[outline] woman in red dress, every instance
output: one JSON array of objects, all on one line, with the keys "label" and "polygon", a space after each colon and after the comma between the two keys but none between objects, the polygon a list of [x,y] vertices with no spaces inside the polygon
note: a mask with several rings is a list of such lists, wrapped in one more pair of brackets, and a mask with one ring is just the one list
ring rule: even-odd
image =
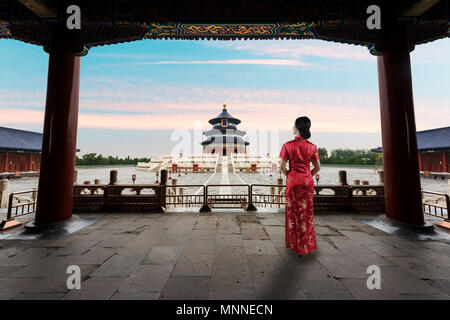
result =
[{"label": "woman in red dress", "polygon": [[[286,205],[285,240],[286,248],[290,248],[299,255],[306,255],[317,249],[316,239],[314,231],[313,210],[313,204],[314,184],[313,177],[320,169],[320,162],[317,147],[306,139],[311,137],[310,130],[311,123],[308,117],[300,117],[296,119],[293,131],[296,138],[284,144],[280,152],[281,164],[281,170],[286,176]],[[310,171],[310,163],[313,162],[314,170]],[[289,162],[289,170],[286,169],[286,162]]]}]

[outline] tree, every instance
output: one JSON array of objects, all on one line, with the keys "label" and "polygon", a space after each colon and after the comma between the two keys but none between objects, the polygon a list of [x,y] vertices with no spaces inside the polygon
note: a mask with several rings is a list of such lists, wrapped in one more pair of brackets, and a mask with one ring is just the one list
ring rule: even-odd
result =
[{"label": "tree", "polygon": [[326,160],[328,157],[328,152],[326,148],[318,148],[319,157],[321,161]]},{"label": "tree", "polygon": [[80,157],[76,156],[76,165],[120,165],[132,164],[136,165],[139,162],[146,162],[150,161],[150,158],[132,158],[129,156],[123,159],[121,158],[110,156],[105,157],[101,154],[97,155],[97,153],[88,153]]}]

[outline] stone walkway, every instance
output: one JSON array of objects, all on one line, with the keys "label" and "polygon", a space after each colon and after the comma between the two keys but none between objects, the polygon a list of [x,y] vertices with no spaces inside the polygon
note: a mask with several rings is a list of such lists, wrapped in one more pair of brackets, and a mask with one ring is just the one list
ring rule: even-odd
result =
[{"label": "stone walkway", "polygon": [[[391,235],[369,226],[357,219],[377,217],[354,214],[319,214],[314,218],[319,249],[309,256],[299,257],[284,247],[284,216],[282,212],[270,212],[246,213],[240,210],[202,214],[195,212],[173,212],[165,214],[99,214],[79,215],[83,218],[98,218],[96,222],[73,234],[53,240],[0,240],[0,299],[450,299],[450,245],[442,242],[422,241],[411,241]],[[80,266],[82,282],[80,290],[69,290],[66,285],[67,275],[66,270],[69,265]],[[381,289],[368,290],[366,283],[368,275],[366,271],[369,265],[378,265],[381,270]]]}]

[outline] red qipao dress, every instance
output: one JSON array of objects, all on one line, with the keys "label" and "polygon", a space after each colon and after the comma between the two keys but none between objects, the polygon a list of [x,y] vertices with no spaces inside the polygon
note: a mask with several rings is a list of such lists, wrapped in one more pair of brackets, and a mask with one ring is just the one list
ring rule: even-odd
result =
[{"label": "red qipao dress", "polygon": [[319,158],[317,148],[315,145],[305,139],[296,136],[295,139],[284,144],[279,157],[289,162],[289,169],[286,182],[286,197],[285,240],[286,248],[290,248],[298,254],[305,255],[317,249],[314,227],[313,214],[313,205],[314,183],[310,168],[310,162]]}]

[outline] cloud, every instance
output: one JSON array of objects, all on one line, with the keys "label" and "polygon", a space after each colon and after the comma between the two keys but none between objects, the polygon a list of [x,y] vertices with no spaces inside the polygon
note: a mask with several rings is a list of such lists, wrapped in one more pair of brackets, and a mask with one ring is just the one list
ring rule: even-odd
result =
[{"label": "cloud", "polygon": [[225,48],[241,51],[247,51],[259,56],[269,56],[283,58],[303,59],[306,57],[316,57],[332,59],[366,61],[374,61],[376,58],[369,53],[367,47],[352,45],[335,43],[317,40],[261,40],[259,41],[244,41],[222,42],[213,43],[207,42],[201,42],[206,46]]},{"label": "cloud", "polygon": [[[295,118],[302,114],[306,114],[313,120],[313,129],[322,132],[378,132],[377,122],[372,121],[373,115],[353,108],[340,111],[340,117],[332,116],[332,109],[337,109],[329,106],[307,105],[280,105],[276,106],[262,105],[241,105],[232,113],[242,120],[241,128],[248,130],[254,130],[275,129],[286,130],[290,129]],[[218,107],[216,112],[211,114],[198,114],[186,112],[179,112],[175,114],[131,114],[91,113],[79,113],[79,128],[109,129],[120,130],[166,130],[185,129],[190,130],[201,125],[202,129],[209,129],[210,125],[207,121],[215,116],[221,111]],[[3,112],[2,125],[42,125],[44,112],[24,109],[7,109]],[[357,116],[359,121],[354,121]]]},{"label": "cloud", "polygon": [[[207,121],[220,113],[223,103],[227,104],[229,112],[234,116],[242,120],[241,128],[246,130],[261,129],[274,129],[289,130],[295,118],[301,115],[308,115],[313,122],[313,130],[320,132],[376,133],[380,132],[379,106],[377,94],[369,95],[358,92],[324,91],[318,89],[300,90],[230,88],[216,88],[185,86],[150,86],[146,83],[127,82],[125,81],[99,88],[89,88],[81,91],[79,127],[84,128],[127,130],[159,130],[192,129],[195,123],[200,123],[205,130],[210,127]],[[8,97],[8,101],[0,100],[0,125],[15,126],[42,126],[45,99],[31,92],[28,96],[27,91],[18,91]],[[446,99],[419,97],[415,99],[417,128],[421,130],[447,125],[450,117],[450,102]],[[25,108],[27,101],[34,101],[30,108]],[[11,104],[17,98],[18,104]]]},{"label": "cloud", "polygon": [[428,43],[415,46],[417,47],[411,53],[411,62],[413,66],[416,65],[426,64],[428,65],[432,64],[445,65],[449,66],[450,64],[449,56],[450,48],[450,39],[441,39]]},{"label": "cloud", "polygon": [[301,67],[310,67],[311,65],[307,63],[301,61],[289,59],[226,59],[222,60],[203,60],[181,61],[177,60],[165,61],[155,61],[141,62],[131,63],[109,64],[98,65],[99,67],[112,66],[127,66],[150,65],[259,65],[278,66]]}]

